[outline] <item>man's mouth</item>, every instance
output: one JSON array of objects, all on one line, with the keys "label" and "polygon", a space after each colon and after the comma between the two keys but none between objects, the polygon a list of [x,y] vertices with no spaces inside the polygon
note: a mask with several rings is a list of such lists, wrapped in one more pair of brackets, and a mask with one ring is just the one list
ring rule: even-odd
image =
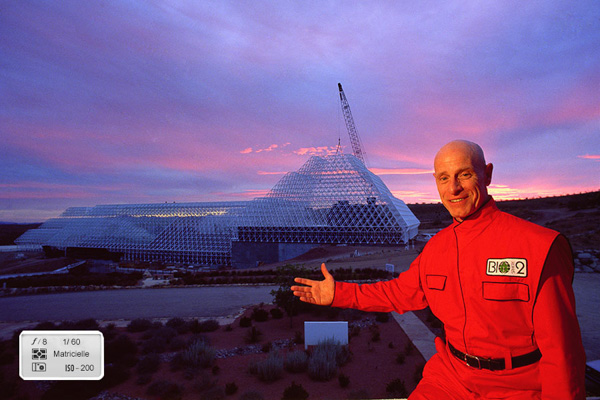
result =
[{"label": "man's mouth", "polygon": [[460,199],[452,199],[451,198],[450,203],[457,203],[462,201],[466,199],[463,198],[458,198]]}]

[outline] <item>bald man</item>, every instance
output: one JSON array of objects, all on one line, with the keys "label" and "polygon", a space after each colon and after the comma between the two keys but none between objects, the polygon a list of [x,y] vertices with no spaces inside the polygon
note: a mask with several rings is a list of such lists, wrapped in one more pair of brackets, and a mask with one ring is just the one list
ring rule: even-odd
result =
[{"label": "bald man", "polygon": [[335,281],[323,263],[321,269],[325,279],[320,282],[296,277],[295,282],[303,286],[292,286],[291,290],[303,301],[315,304],[382,312],[395,311],[401,313],[428,307],[444,323],[445,341],[436,337],[436,353],[426,364],[422,379],[408,399],[585,399],[585,356],[575,309],[572,281],[574,271],[570,246],[565,238],[558,233],[499,211],[487,190],[492,178],[493,164],[486,164],[483,150],[475,143],[460,140],[448,143],[439,150],[434,161],[434,176],[441,201],[453,218],[453,223],[433,237],[407,271],[394,280],[362,285]]}]

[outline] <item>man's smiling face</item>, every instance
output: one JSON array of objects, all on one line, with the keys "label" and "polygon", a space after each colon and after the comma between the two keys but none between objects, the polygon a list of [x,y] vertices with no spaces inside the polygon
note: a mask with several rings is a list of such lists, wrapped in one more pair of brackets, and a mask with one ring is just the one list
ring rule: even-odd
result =
[{"label": "man's smiling face", "polygon": [[456,141],[448,144],[441,149],[436,156],[434,163],[434,175],[441,201],[453,218],[460,222],[480,208],[488,198],[487,187],[490,183],[493,168],[492,164],[485,165],[485,161],[481,149],[473,143],[460,141]]}]

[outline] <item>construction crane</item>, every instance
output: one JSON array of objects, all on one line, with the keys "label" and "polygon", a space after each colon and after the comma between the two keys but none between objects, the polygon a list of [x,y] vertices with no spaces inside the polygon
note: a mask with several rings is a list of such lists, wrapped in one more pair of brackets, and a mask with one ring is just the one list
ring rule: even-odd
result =
[{"label": "construction crane", "polygon": [[344,115],[345,122],[351,142],[353,153],[362,163],[366,165],[365,160],[365,153],[362,146],[352,115],[349,104],[346,97],[342,87],[341,83],[338,83],[339,92],[341,103],[342,111]]}]

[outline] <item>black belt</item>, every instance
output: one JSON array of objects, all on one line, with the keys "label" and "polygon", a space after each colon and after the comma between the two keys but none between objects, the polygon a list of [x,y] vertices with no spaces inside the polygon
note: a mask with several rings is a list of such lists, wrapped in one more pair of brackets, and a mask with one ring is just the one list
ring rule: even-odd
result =
[{"label": "black belt", "polygon": [[[504,358],[487,358],[469,355],[462,352],[457,349],[448,342],[448,346],[451,353],[459,359],[465,362],[469,366],[480,369],[497,370],[504,370],[506,367]],[[512,357],[512,368],[516,368],[526,366],[535,363],[541,359],[541,353],[539,349],[537,349],[529,353],[523,355]]]}]

